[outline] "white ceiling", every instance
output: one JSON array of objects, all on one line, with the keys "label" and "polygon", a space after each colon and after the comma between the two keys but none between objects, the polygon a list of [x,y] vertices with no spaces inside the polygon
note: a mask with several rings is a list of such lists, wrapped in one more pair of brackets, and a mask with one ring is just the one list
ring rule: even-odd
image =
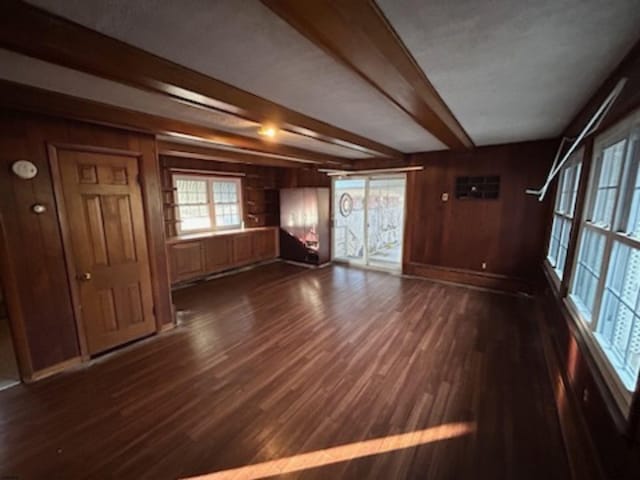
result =
[{"label": "white ceiling", "polygon": [[32,4],[39,6],[105,34],[268,99],[297,111],[405,152],[444,149],[443,144],[416,124],[411,118],[390,103],[367,83],[346,67],[338,63],[287,24],[257,0],[64,0],[31,0]]},{"label": "white ceiling", "polygon": [[553,137],[561,133],[569,122],[624,56],[640,34],[640,0],[539,0],[531,1],[509,0],[451,0],[443,1],[407,0],[377,0],[378,4],[427,76],[476,144],[482,145]]},{"label": "white ceiling", "polygon": [[[173,99],[164,95],[149,92],[64,67],[39,60],[0,48],[0,79],[48,90],[136,111],[183,121],[241,135],[262,139],[258,134],[259,124],[228,114],[205,108],[196,107]],[[355,159],[368,157],[368,155],[352,149],[315,140],[309,137],[282,131],[278,133],[277,141],[282,144],[322,153]]]},{"label": "white ceiling", "polygon": [[[425,73],[476,144],[481,145],[556,137],[638,38],[640,19],[640,0],[376,0]],[[27,0],[32,3],[105,34],[318,119],[407,152],[437,150],[445,147],[372,87],[306,39],[257,0]]]}]

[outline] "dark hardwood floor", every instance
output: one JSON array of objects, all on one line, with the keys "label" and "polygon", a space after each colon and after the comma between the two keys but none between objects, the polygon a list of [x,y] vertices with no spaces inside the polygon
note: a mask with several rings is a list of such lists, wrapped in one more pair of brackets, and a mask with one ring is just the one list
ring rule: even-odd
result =
[{"label": "dark hardwood floor", "polygon": [[535,318],[534,300],[341,267],[307,270],[278,262],[241,274],[193,286],[173,293],[177,308],[186,311],[182,327],[102,358],[87,367],[36,383],[0,392],[0,478],[36,479],[115,478],[173,479],[219,472],[209,478],[335,478],[522,479],[569,479],[569,474]]}]

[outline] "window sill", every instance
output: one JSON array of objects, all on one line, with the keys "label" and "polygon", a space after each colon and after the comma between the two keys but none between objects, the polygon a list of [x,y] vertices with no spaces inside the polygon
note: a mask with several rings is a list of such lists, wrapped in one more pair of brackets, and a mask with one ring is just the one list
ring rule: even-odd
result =
[{"label": "window sill", "polygon": [[545,271],[546,275],[550,285],[556,297],[559,298],[561,293],[560,291],[561,287],[561,280],[558,275],[555,269],[549,262],[546,257],[543,264]]},{"label": "window sill", "polygon": [[[583,357],[587,368],[595,383],[613,423],[621,434],[627,435],[629,427],[629,408],[621,405],[620,399],[615,392],[616,379],[612,378],[609,366],[596,340],[591,334],[580,315],[579,310],[568,296],[562,297],[560,290],[554,280],[557,276],[553,268],[545,259],[543,269],[553,296],[562,317],[567,324],[570,335],[574,338]],[[573,378],[568,378],[569,384],[573,385]],[[574,392],[577,398],[581,392]],[[570,377],[568,370],[565,374]],[[629,405],[626,401],[621,403]]]},{"label": "window sill", "polygon": [[628,392],[618,378],[612,365],[611,366],[604,350],[588,327],[588,323],[582,317],[579,308],[571,298],[568,296],[560,300],[571,331],[578,344],[593,378],[612,418],[616,426],[621,433],[626,434],[629,426],[629,417],[631,400],[634,392]]},{"label": "window sill", "polygon": [[625,390],[625,394],[628,398],[627,405],[630,406],[633,391],[629,389],[634,387],[634,379],[631,373],[625,370],[622,373],[614,366],[616,362],[620,362],[621,360],[618,354],[610,347],[606,346],[603,338],[599,333],[595,333],[594,335],[598,348],[602,351],[604,356],[606,357],[611,369],[616,371],[617,376],[620,378],[620,382]]},{"label": "window sill", "polygon": [[274,226],[266,226],[264,227],[240,228],[223,230],[199,232],[187,234],[181,234],[167,239],[165,243],[169,244],[180,243],[180,242],[197,240],[207,238],[228,235],[236,235],[244,233],[249,233],[261,231],[272,230],[278,228]]}]

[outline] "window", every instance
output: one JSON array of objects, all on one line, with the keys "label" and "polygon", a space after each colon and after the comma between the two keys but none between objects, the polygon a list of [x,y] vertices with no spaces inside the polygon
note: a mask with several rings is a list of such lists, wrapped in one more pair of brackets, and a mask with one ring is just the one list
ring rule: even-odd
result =
[{"label": "window", "polygon": [[173,174],[173,181],[176,194],[176,205],[179,233],[188,233],[223,229],[238,228],[242,226],[241,186],[240,179],[199,175]]},{"label": "window", "polygon": [[214,202],[215,218],[215,225],[221,228],[230,227],[236,227],[240,225],[240,210],[238,182],[234,181],[217,181],[212,181]]},{"label": "window", "polygon": [[572,155],[558,175],[558,184],[555,201],[552,228],[548,247],[547,258],[554,270],[560,280],[562,279],[565,266],[571,228],[573,223],[573,219],[582,164],[583,150],[580,150]]},{"label": "window", "polygon": [[584,218],[581,224],[580,238],[570,292],[569,301],[580,318],[597,353],[596,357],[610,375],[604,375],[611,380],[613,393],[624,410],[628,409],[631,393],[635,390],[640,366],[640,185],[638,166],[640,159],[640,114],[636,114],[609,132],[597,138],[594,147],[594,158]]}]

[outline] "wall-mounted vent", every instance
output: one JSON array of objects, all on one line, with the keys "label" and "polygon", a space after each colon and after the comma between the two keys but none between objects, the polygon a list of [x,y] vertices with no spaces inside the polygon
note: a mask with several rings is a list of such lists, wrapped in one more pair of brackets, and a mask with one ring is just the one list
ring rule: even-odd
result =
[{"label": "wall-mounted vent", "polygon": [[491,175],[489,176],[461,176],[456,178],[455,193],[457,199],[499,199],[500,183],[500,176]]}]

